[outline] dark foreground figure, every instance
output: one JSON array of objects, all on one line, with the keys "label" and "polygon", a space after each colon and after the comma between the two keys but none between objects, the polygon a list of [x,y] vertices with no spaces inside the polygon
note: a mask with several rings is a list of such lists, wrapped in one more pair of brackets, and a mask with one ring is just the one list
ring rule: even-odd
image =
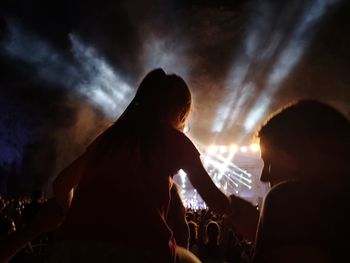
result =
[{"label": "dark foreground figure", "polygon": [[270,183],[272,188],[265,198],[259,221],[255,252],[255,262],[350,262],[350,255],[347,251],[350,245],[350,150],[350,125],[348,120],[333,108],[327,105],[316,101],[306,100],[288,106],[272,116],[262,128],[259,133],[262,156],[264,167],[261,180]]},{"label": "dark foreground figure", "polygon": [[216,187],[202,165],[197,149],[182,131],[191,108],[191,95],[185,82],[177,75],[168,75],[159,69],[151,72],[142,81],[135,97],[121,117],[89,146],[85,153],[60,173],[54,184],[55,198],[46,203],[40,210],[38,218],[20,230],[0,241],[0,259],[5,262],[26,243],[38,235],[57,228],[54,245],[50,257],[50,262],[199,262],[195,256],[177,245],[173,233],[176,226],[169,224],[168,218],[173,176],[182,168],[188,175],[190,181],[211,209],[220,214],[226,214],[226,219],[230,218],[235,231],[254,244],[253,262],[349,262],[350,210],[350,122],[332,107],[316,101],[302,101],[289,105],[272,116],[262,127],[259,132],[264,167],[261,180],[270,183],[272,187],[265,199],[260,213],[249,203],[233,195],[228,197]]}]

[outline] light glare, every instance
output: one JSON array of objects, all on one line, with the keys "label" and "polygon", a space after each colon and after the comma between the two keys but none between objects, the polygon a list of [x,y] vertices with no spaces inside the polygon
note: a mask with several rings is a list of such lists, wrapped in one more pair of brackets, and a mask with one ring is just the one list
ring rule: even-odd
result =
[{"label": "light glare", "polygon": [[260,147],[259,144],[254,144],[256,143],[250,145],[250,147],[251,151],[254,152],[259,152],[260,151]]}]

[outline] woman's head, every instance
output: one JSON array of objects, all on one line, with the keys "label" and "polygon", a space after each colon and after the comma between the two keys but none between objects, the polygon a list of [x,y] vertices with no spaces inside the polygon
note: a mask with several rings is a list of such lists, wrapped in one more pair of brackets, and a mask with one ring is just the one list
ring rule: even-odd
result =
[{"label": "woman's head", "polygon": [[262,151],[262,158],[265,162],[261,181],[269,181],[272,185],[281,181],[291,179],[291,177],[300,176],[304,178],[322,178],[322,175],[333,173],[344,174],[348,172],[346,164],[350,162],[348,152],[350,145],[350,125],[348,120],[336,110],[327,104],[312,100],[303,100],[287,106],[272,116],[260,130],[259,134]]},{"label": "woman's head", "polygon": [[180,77],[174,74],[168,75],[161,69],[155,69],[148,73],[141,82],[134,99],[130,106],[133,108],[133,112],[137,113],[138,117],[143,119],[143,121],[150,122],[163,122],[168,123],[181,130],[184,128],[186,120],[190,112],[192,100],[190,91],[184,80]]},{"label": "woman's head", "polygon": [[217,242],[219,238],[220,232],[220,228],[217,222],[213,221],[209,221],[206,227],[206,233],[208,240],[208,242]]},{"label": "woman's head", "polygon": [[160,123],[166,123],[172,125],[175,129],[183,130],[187,118],[190,112],[191,106],[191,94],[188,87],[183,79],[179,76],[166,74],[162,69],[155,69],[148,73],[141,82],[134,98],[120,117],[108,130],[95,140],[95,145],[99,146],[95,153],[101,161],[106,155],[111,156],[110,152],[116,149],[115,145],[120,143],[124,144],[126,142],[125,138],[128,137],[134,138],[135,134],[138,137],[145,135],[149,135],[149,131],[158,128]]}]

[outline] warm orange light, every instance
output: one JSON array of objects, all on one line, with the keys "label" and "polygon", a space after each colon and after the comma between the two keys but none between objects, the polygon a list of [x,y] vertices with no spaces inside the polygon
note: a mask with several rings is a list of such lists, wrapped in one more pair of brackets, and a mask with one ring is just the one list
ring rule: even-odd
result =
[{"label": "warm orange light", "polygon": [[217,149],[216,145],[210,145],[208,148],[208,153],[211,154],[215,153]]},{"label": "warm orange light", "polygon": [[250,150],[253,152],[259,152],[260,151],[260,147],[259,144],[254,143],[250,145]]},{"label": "warm orange light", "polygon": [[247,146],[241,146],[240,148],[241,152],[247,152],[248,149]]},{"label": "warm orange light", "polygon": [[238,146],[236,144],[232,144],[230,147],[230,149],[232,152],[236,152],[238,150]]}]

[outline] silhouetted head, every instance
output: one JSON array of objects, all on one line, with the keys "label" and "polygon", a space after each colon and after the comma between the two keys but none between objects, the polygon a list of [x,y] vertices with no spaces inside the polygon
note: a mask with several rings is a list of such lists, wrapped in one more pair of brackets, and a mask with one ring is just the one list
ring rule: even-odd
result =
[{"label": "silhouetted head", "polygon": [[184,80],[180,76],[167,74],[161,69],[155,69],[148,73],[141,82],[134,98],[120,117],[111,127],[94,141],[95,147],[98,145],[95,151],[96,161],[105,160],[114,151],[118,149],[117,144],[123,144],[128,143],[127,136],[132,139],[146,137],[147,141],[142,140],[142,152],[147,152],[152,143],[152,139],[158,139],[153,137],[155,131],[159,128],[161,124],[168,124],[179,130],[183,131],[186,121],[191,109],[191,94],[189,89]]},{"label": "silhouetted head", "polygon": [[178,129],[183,130],[187,118],[191,109],[191,93],[185,81],[180,77],[174,74],[168,75],[161,69],[155,69],[148,73],[144,78],[140,84],[135,97],[121,118],[127,118],[131,117],[134,119],[147,125],[152,125],[152,123],[157,123],[162,122],[170,124]]},{"label": "silhouetted head", "polygon": [[207,224],[206,229],[206,233],[208,240],[208,242],[217,242],[219,237],[220,232],[220,228],[217,222],[213,221],[211,221]]},{"label": "silhouetted head", "polygon": [[349,175],[349,170],[348,165],[350,162],[349,156],[350,138],[350,126],[349,122],[345,117],[332,107],[326,104],[317,101],[309,100],[304,100],[291,104],[272,115],[260,130],[259,134],[264,168],[261,179],[274,185],[284,180],[301,178],[306,179],[324,179],[328,177],[331,181],[342,175]]},{"label": "silhouetted head", "polygon": [[186,220],[189,221],[195,220],[195,216],[193,212],[191,211],[187,211],[186,216]]}]

